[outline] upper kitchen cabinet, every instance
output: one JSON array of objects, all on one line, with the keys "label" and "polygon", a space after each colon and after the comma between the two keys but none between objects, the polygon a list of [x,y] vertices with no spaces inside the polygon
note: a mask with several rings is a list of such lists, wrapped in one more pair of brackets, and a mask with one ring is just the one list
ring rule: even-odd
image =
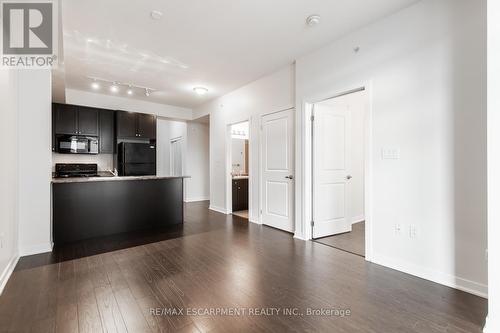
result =
[{"label": "upper kitchen cabinet", "polygon": [[117,138],[137,138],[137,131],[136,129],[137,125],[136,114],[131,112],[117,111],[116,114],[116,120]]},{"label": "upper kitchen cabinet", "polygon": [[137,113],[137,131],[138,135],[142,138],[142,137],[151,139],[155,139],[156,137],[156,117],[153,115],[147,114],[143,114],[139,113],[138,115]]},{"label": "upper kitchen cabinet", "polygon": [[62,104],[54,104],[53,112],[55,132],[55,134],[73,134],[78,135],[99,136],[99,118],[98,109],[93,108]]},{"label": "upper kitchen cabinet", "polygon": [[97,109],[86,107],[78,107],[78,135],[96,136],[100,135],[99,134],[99,110]]},{"label": "upper kitchen cabinet", "polygon": [[101,153],[110,154],[114,153],[114,111],[108,110],[99,110],[99,152]]},{"label": "upper kitchen cabinet", "polygon": [[55,133],[58,134],[78,134],[77,120],[78,114],[78,108],[77,106],[61,104],[54,104],[53,112]]},{"label": "upper kitchen cabinet", "polygon": [[146,139],[156,139],[156,116],[148,114],[136,113],[122,111],[118,111],[116,117],[117,133],[117,137],[123,139],[130,138],[139,139],[137,138]]}]

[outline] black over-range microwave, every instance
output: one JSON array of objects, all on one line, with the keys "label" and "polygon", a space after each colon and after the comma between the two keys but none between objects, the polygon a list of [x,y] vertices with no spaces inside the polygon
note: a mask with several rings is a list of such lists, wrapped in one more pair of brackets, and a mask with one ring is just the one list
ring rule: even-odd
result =
[{"label": "black over-range microwave", "polygon": [[98,137],[87,136],[69,135],[56,135],[56,150],[58,153],[73,154],[98,154],[99,150],[99,142]]}]

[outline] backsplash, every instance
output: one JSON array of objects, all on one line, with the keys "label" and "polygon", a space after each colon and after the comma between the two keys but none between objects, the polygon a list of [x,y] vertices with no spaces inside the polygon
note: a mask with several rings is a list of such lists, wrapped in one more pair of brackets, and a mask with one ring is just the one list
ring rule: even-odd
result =
[{"label": "backsplash", "polygon": [[52,166],[52,170],[55,171],[55,163],[97,163],[99,171],[113,170],[113,154],[99,154],[95,155],[75,154],[66,154],[52,153],[52,160],[53,164]]}]

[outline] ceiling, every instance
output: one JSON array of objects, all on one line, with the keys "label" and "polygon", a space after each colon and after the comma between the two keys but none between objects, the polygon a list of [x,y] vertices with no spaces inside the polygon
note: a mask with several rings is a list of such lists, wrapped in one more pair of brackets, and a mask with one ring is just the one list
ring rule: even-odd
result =
[{"label": "ceiling", "polygon": [[[410,5],[417,0],[255,0],[249,1],[227,0],[148,0],[134,1],[112,0],[63,0],[62,5],[62,21],[64,62],[59,81],[64,83],[54,85],[55,93],[60,95],[63,88],[92,91],[90,76],[156,90],[147,98],[143,89],[134,89],[132,98],[191,108],[231,91],[291,63],[297,58],[338,38],[343,35]],[[322,21],[316,26],[310,27],[305,24],[306,17],[312,14],[319,14]],[[117,93],[110,92],[108,84],[104,84],[99,91],[93,92],[126,96],[124,87]],[[208,88],[209,92],[203,96],[196,95],[192,90],[196,85]],[[162,12],[163,16],[158,20],[151,19],[153,9]]]}]

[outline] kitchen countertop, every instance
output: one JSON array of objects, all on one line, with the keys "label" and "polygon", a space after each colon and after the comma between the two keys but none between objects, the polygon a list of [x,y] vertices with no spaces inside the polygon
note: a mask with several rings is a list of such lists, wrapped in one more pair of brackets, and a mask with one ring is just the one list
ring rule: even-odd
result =
[{"label": "kitchen countertop", "polygon": [[235,180],[243,179],[247,179],[250,177],[247,175],[244,175],[240,176],[233,176],[232,179]]},{"label": "kitchen countertop", "polygon": [[113,181],[118,181],[141,180],[157,180],[162,179],[185,178],[191,178],[191,176],[118,176],[102,175],[99,177],[79,177],[57,178],[53,178],[51,182],[55,184],[60,183],[75,183],[84,182],[82,183],[90,182]]}]

